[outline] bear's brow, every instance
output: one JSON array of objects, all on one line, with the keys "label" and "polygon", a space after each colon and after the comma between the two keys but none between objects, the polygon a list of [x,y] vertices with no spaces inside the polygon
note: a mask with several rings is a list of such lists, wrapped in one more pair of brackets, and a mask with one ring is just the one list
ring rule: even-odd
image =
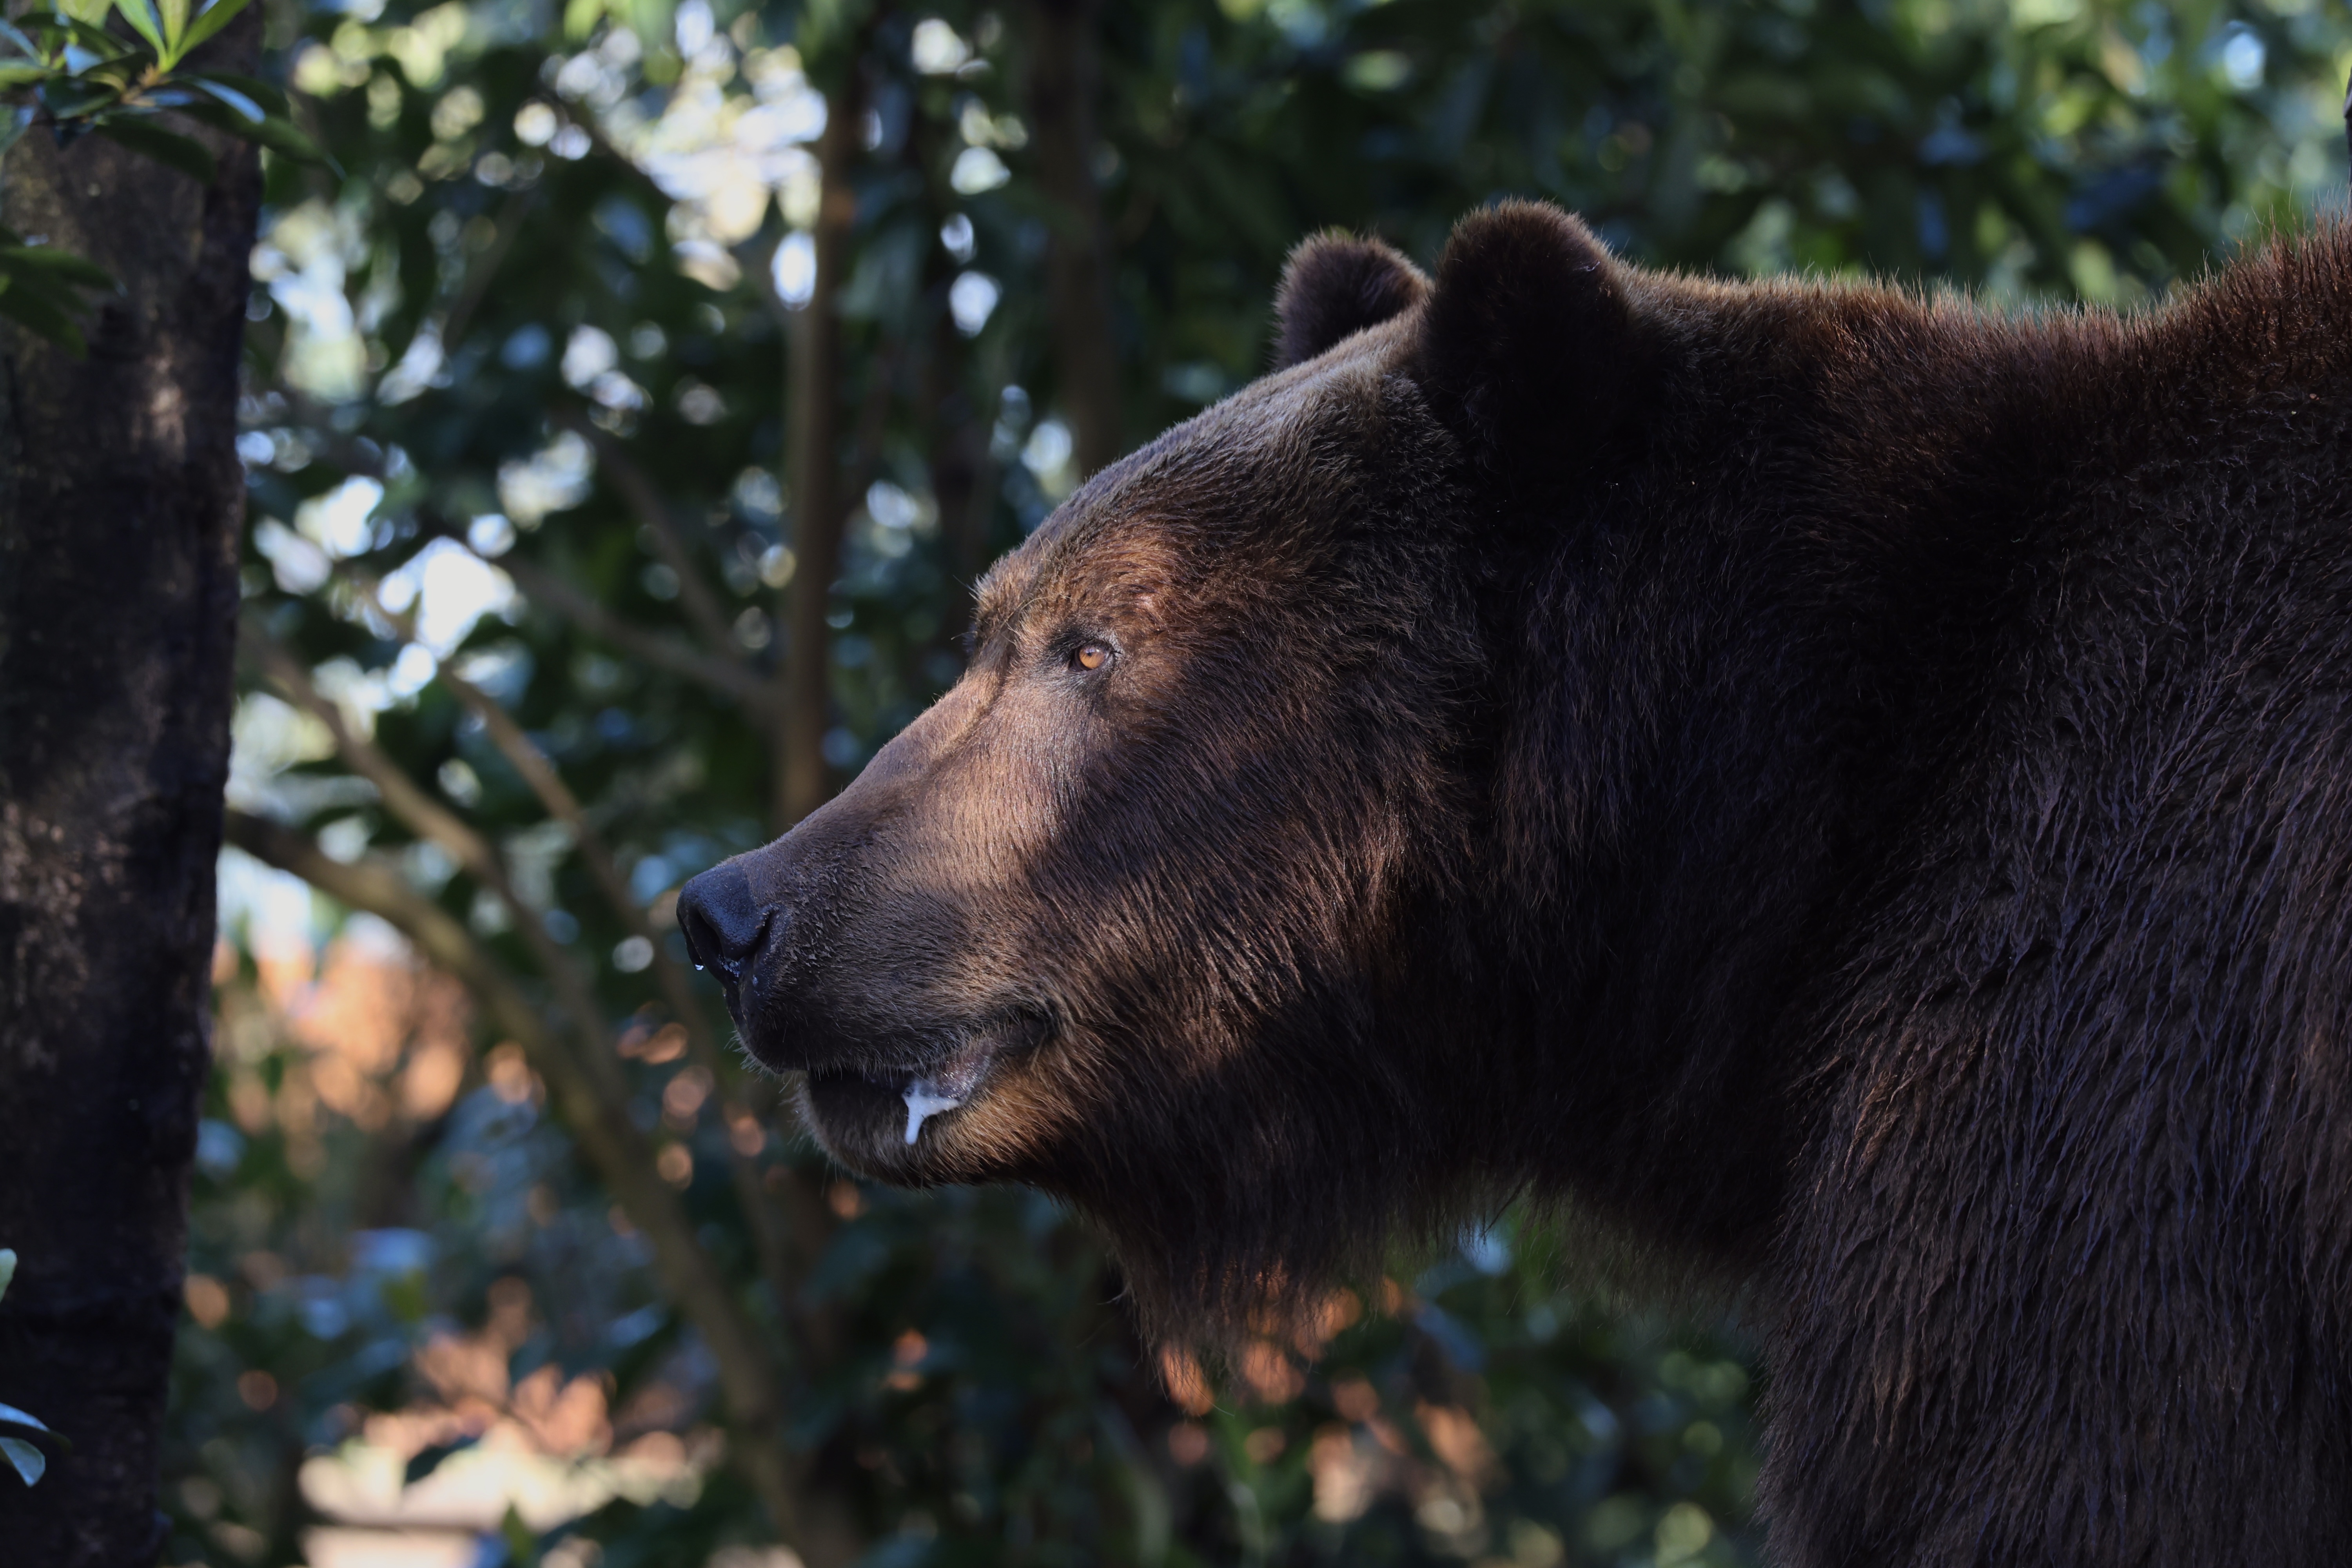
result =
[{"label": "bear's brow", "polygon": [[[1022,588],[1012,580],[1014,575],[1009,562],[1002,562],[989,571],[976,586],[972,634],[974,650],[986,646],[1003,628],[1017,609]],[[1023,573],[1018,574],[1025,580],[1032,574]]]}]

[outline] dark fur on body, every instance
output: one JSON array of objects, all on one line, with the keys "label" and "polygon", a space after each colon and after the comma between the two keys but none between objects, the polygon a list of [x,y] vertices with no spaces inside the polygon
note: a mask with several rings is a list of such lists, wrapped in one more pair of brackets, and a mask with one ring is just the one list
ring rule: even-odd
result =
[{"label": "dark fur on body", "polygon": [[[1095,479],[988,581],[971,672],[838,799],[782,841],[711,874],[697,944],[742,949],[739,1019],[755,1053],[808,1072],[811,1124],[854,1167],[896,1181],[1025,1180],[1068,1197],[1105,1225],[1155,1331],[1212,1331],[1361,1264],[1395,1227],[1442,1224],[1511,1191],[1554,1194],[1750,1293],[1772,1367],[1766,1501],[1780,1563],[2323,1563],[2352,1550],[2352,243],[2339,227],[2269,249],[2144,317],[2057,313],[2019,321],[1874,287],[1709,284],[1623,268],[1551,208],[1509,205],[1465,221],[1431,285],[1375,246],[1323,240],[1293,266],[1280,372]],[[995,1054],[976,1094],[902,1147],[895,1084],[975,1042]],[[1397,313],[1367,327],[1354,308],[1372,266],[1389,268]]]}]

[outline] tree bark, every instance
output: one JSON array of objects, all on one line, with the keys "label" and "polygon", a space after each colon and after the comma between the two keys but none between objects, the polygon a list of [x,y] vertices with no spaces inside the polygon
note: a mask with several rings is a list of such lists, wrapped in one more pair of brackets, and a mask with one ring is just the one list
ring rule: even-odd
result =
[{"label": "tree bark", "polygon": [[[257,162],[247,149],[219,147],[221,173],[209,189],[92,136],[61,153],[37,132],[11,153],[1,209],[8,225],[106,266],[122,287],[98,306],[84,362],[13,328],[0,330],[0,1243],[21,1253],[20,1271],[0,1309],[0,1399],[27,1408],[73,1442],[32,1489],[0,1473],[0,1557],[48,1568],[153,1568],[163,1538],[156,1501],[159,1441],[183,1279],[187,1182],[208,1055],[208,984],[238,589],[236,541],[245,489],[235,446],[241,333],[259,195]],[[250,58],[258,13],[238,21],[227,51]]]},{"label": "tree bark", "polygon": [[1034,142],[1037,179],[1055,209],[1050,221],[1047,258],[1061,406],[1072,427],[1075,462],[1082,478],[1114,461],[1124,449],[1119,375],[1111,301],[1110,250],[1093,166],[1097,144],[1094,107],[1099,77],[1094,0],[1031,0],[1025,98]]},{"label": "tree bark", "polygon": [[773,774],[777,788],[774,829],[782,833],[824,803],[832,793],[831,772],[822,748],[831,721],[829,594],[838,574],[848,500],[842,492],[840,380],[843,367],[843,330],[837,304],[857,205],[849,173],[859,148],[866,107],[861,32],[844,69],[841,86],[828,96],[828,119],[819,143],[821,200],[813,237],[815,265],[812,295],[792,323],[789,353],[787,463],[796,566],[784,605],[788,641],[782,679],[784,696]]}]

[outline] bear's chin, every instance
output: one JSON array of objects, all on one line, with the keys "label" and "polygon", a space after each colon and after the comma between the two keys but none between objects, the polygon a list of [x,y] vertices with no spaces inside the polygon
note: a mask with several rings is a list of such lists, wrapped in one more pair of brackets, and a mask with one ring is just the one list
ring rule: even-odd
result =
[{"label": "bear's chin", "polygon": [[867,1065],[812,1067],[805,1069],[797,1098],[802,1121],[829,1154],[862,1175],[908,1186],[986,1179],[995,1173],[974,1168],[969,1119],[1000,1078],[1039,1043],[1044,1031],[1034,1021],[1017,1015],[961,1031],[956,1045],[941,1053],[925,1053],[926,1066],[912,1068]]},{"label": "bear's chin", "polygon": [[903,1186],[927,1186],[947,1182],[985,1180],[993,1173],[974,1169],[960,1133],[979,1086],[956,1096],[940,1093],[936,1086],[905,1073],[877,1077],[845,1071],[814,1071],[804,1077],[797,1097],[801,1119],[826,1153],[861,1176]]},{"label": "bear's chin", "polygon": [[826,1152],[861,1175],[907,1185],[926,1185],[943,1181],[987,1179],[958,1148],[971,1143],[970,1114],[1003,1077],[1020,1076],[1053,1031],[1042,1017],[1022,1008],[1007,1008],[957,1021],[934,1022],[892,1034],[877,1030],[853,1049],[812,1049],[808,1041],[833,1037],[814,1028],[743,1027],[744,1044],[752,1059],[773,1072],[799,1076],[793,1096],[802,1122]]},{"label": "bear's chin", "polygon": [[803,1080],[798,1095],[801,1119],[828,1154],[861,1174],[900,1183],[915,1178],[916,1152],[902,1141],[906,1112],[902,1088],[853,1072],[810,1073]]}]

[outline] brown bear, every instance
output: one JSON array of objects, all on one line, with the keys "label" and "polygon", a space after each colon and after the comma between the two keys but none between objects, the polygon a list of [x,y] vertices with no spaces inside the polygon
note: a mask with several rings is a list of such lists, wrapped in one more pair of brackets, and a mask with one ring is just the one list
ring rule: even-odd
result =
[{"label": "brown bear", "polygon": [[1326,237],[1296,256],[1281,296],[1278,370],[1094,478],[982,584],[969,673],[822,812],[689,886],[681,918],[760,1060],[806,1074],[801,1103],[824,1146],[856,1170],[896,1183],[1019,1180],[1067,1197],[1108,1229],[1153,1331],[1196,1334],[1312,1295],[1403,1228],[1447,1224],[1518,1193],[1563,1199],[1674,1264],[1744,1289],[1769,1362],[1765,1508],[1780,1564],[2336,1564],[2352,1553],[2352,238],[2338,226],[2270,247],[2152,312],[1995,315],[1966,300],[1849,283],[1713,282],[1622,265],[1558,209],[1507,203],[1463,222],[1431,280],[1380,245]]}]

